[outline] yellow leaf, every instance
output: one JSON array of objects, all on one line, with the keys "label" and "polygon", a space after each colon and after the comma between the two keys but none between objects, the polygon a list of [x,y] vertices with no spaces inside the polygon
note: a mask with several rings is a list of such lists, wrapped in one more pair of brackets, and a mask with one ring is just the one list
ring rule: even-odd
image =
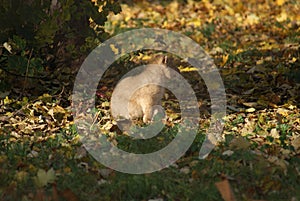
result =
[{"label": "yellow leaf", "polygon": [[198,69],[194,67],[187,67],[185,68],[181,68],[179,69],[181,73],[182,72],[187,72],[198,71]]},{"label": "yellow leaf", "polygon": [[132,18],[129,16],[128,15],[125,19],[126,22],[130,20]]},{"label": "yellow leaf", "polygon": [[284,4],[285,2],[285,0],[277,0],[276,2],[278,6],[280,6]]},{"label": "yellow leaf", "polygon": [[245,110],[246,112],[250,113],[255,112],[255,108],[249,108]]},{"label": "yellow leaf", "polygon": [[291,113],[290,110],[289,110],[282,108],[278,108],[277,113],[285,117],[286,117]]},{"label": "yellow leaf", "polygon": [[62,107],[58,105],[57,105],[53,108],[55,113],[66,113],[65,109]]},{"label": "yellow leaf", "polygon": [[108,101],[104,101],[106,102],[102,102],[101,106],[104,107],[109,107],[110,106],[110,102]]},{"label": "yellow leaf", "polygon": [[136,57],[139,61],[140,60],[142,59],[144,55],[142,53],[138,53],[140,54]]},{"label": "yellow leaf", "polygon": [[229,56],[229,54],[225,55],[222,56],[222,61],[221,66],[224,66],[228,60]]},{"label": "yellow leaf", "polygon": [[265,60],[261,59],[256,61],[256,65],[259,65],[264,63],[264,61]]},{"label": "yellow leaf", "polygon": [[239,48],[239,50],[238,48],[235,52],[235,54],[238,54],[244,52],[244,50]]},{"label": "yellow leaf", "polygon": [[169,27],[168,22],[169,21],[164,21],[162,25],[162,28],[168,28]]},{"label": "yellow leaf", "polygon": [[244,24],[251,25],[258,24],[260,20],[260,19],[256,14],[252,13],[248,15],[244,22],[246,23]]},{"label": "yellow leaf", "polygon": [[112,44],[111,43],[110,47],[113,52],[117,55],[119,52],[118,48],[117,48]]},{"label": "yellow leaf", "polygon": [[173,2],[169,4],[169,8],[171,13],[176,14],[178,13],[179,3],[176,1],[171,1]]},{"label": "yellow leaf", "polygon": [[295,109],[296,108],[298,107],[294,105],[290,105],[287,107],[291,110]]},{"label": "yellow leaf", "polygon": [[187,22],[187,26],[201,27],[201,22],[199,18],[195,18]]},{"label": "yellow leaf", "polygon": [[6,98],[4,100],[4,105],[9,104],[12,102],[8,97],[7,95]]},{"label": "yellow leaf", "polygon": [[51,109],[49,109],[48,113],[53,119],[54,117],[54,111],[52,107]]},{"label": "yellow leaf", "polygon": [[7,112],[6,111],[5,116],[10,117],[12,117],[14,114],[11,112]]},{"label": "yellow leaf", "polygon": [[235,15],[235,11],[230,7],[231,6],[225,5],[225,8],[229,14],[230,15]]},{"label": "yellow leaf", "polygon": [[53,169],[52,168],[50,169],[46,172],[45,170],[41,169],[38,170],[37,175],[35,178],[36,185],[39,187],[43,187],[49,183],[53,183],[55,179],[55,173]]},{"label": "yellow leaf", "polygon": [[142,60],[146,61],[144,60],[150,60],[152,57],[148,55],[144,55],[142,58]]},{"label": "yellow leaf", "polygon": [[277,17],[276,18],[277,21],[280,22],[286,21],[288,17],[287,13],[283,11],[284,12],[280,12],[282,13]]},{"label": "yellow leaf", "polygon": [[107,131],[109,131],[113,126],[112,122],[108,121],[107,123],[106,121],[106,124],[102,126],[102,130],[103,129]]},{"label": "yellow leaf", "polygon": [[243,19],[240,13],[236,13],[235,16],[236,21],[240,23],[243,22]]},{"label": "yellow leaf", "polygon": [[290,61],[290,63],[295,63],[297,60],[297,58],[293,57]]}]

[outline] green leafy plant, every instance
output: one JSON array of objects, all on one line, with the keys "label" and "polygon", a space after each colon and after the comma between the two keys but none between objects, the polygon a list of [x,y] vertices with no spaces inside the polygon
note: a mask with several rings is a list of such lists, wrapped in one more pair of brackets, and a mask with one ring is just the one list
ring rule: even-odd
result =
[{"label": "green leafy plant", "polygon": [[103,26],[110,12],[117,13],[121,11],[119,4],[113,0],[98,0],[94,1],[82,0],[78,1],[74,0],[44,1],[40,0],[0,0],[0,43],[4,44],[1,49],[0,54],[1,69],[22,76],[32,76],[48,67],[55,66],[60,63],[67,65],[75,58],[85,55],[95,46],[108,37],[108,34],[104,31]]}]

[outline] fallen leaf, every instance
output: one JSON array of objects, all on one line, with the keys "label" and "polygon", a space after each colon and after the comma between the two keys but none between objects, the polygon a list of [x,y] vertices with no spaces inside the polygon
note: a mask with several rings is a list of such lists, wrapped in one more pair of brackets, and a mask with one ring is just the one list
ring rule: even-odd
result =
[{"label": "fallen leaf", "polygon": [[283,5],[285,2],[285,0],[276,0],[276,4],[279,6]]},{"label": "fallen leaf", "polygon": [[12,48],[10,44],[6,42],[3,44],[3,47],[10,53],[12,53]]},{"label": "fallen leaf", "polygon": [[271,136],[276,139],[277,139],[281,136],[280,135],[276,128],[273,128],[272,130],[271,128],[270,135]]},{"label": "fallen leaf", "polygon": [[293,139],[291,143],[292,145],[295,149],[296,150],[300,149],[300,136],[296,137],[295,139]]},{"label": "fallen leaf", "polygon": [[180,169],[180,171],[181,173],[188,174],[190,173],[190,168],[186,166]]},{"label": "fallen leaf", "polygon": [[227,150],[223,152],[222,155],[230,156],[235,152],[231,150]]},{"label": "fallen leaf", "polygon": [[215,183],[215,184],[219,191],[221,195],[224,200],[225,201],[236,201],[236,200],[232,191],[230,185],[229,181],[226,178],[225,180]]},{"label": "fallen leaf", "polygon": [[260,20],[260,19],[256,14],[252,13],[248,15],[244,22],[246,25],[251,25],[258,24]]},{"label": "fallen leaf", "polygon": [[41,169],[38,170],[37,175],[35,178],[35,182],[38,187],[43,187],[49,183],[50,183],[54,182],[55,178],[55,172],[52,168],[50,169],[46,172],[45,170]]},{"label": "fallen leaf", "polygon": [[119,52],[118,48],[115,47],[114,44],[110,44],[110,47],[111,49],[116,55],[120,53]]},{"label": "fallen leaf", "polygon": [[251,113],[256,111],[256,109],[254,108],[249,108],[245,110],[246,112]]},{"label": "fallen leaf", "polygon": [[283,12],[275,19],[279,22],[283,22],[287,20],[288,16],[289,15],[285,12]]}]

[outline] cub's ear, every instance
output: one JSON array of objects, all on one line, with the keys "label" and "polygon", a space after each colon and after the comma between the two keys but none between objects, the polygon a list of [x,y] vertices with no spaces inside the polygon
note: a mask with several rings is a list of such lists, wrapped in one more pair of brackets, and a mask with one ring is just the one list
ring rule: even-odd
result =
[{"label": "cub's ear", "polygon": [[165,55],[158,55],[157,63],[164,66],[163,67],[162,69],[165,77],[169,79],[171,79],[171,72],[172,68],[171,70],[167,65],[167,56]]}]

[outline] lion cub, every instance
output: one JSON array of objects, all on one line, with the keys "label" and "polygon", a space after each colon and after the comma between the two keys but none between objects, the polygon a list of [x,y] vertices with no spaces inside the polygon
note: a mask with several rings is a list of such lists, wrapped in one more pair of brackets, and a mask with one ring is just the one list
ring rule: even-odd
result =
[{"label": "lion cub", "polygon": [[132,70],[136,73],[128,73],[131,75],[126,75],[117,85],[113,92],[111,100],[111,108],[112,116],[118,119],[122,117],[129,120],[138,119],[136,118],[142,117],[144,123],[147,123],[153,120],[154,115],[159,112],[162,99],[165,91],[163,85],[164,81],[170,78],[170,69],[166,65],[166,56],[159,55],[154,58],[153,64],[149,64],[138,68],[139,72],[137,74],[135,70]]}]

